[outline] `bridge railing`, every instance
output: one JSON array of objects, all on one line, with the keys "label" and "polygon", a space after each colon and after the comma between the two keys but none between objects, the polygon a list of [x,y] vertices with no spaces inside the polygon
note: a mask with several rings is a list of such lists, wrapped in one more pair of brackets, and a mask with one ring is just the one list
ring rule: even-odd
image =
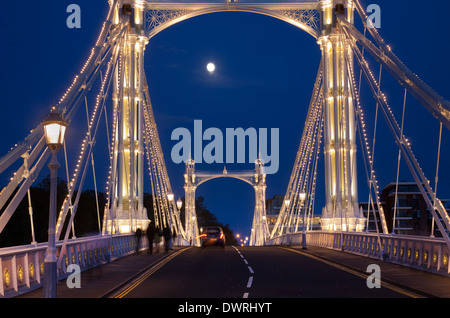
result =
[{"label": "bridge railing", "polygon": [[[306,239],[307,245],[318,246],[338,250],[363,256],[381,259],[390,262],[398,264],[444,275],[450,277],[450,265],[449,258],[450,252],[443,238],[435,238],[418,236],[377,234],[373,233],[345,232],[315,231],[306,232]],[[266,242],[266,245],[302,245],[302,233],[292,233],[276,237]]]},{"label": "bridge railing", "polygon": [[[0,249],[0,297],[11,297],[31,291],[42,286],[44,274],[44,260],[47,247],[47,242],[34,245],[27,245],[4,248]],[[103,236],[93,236],[68,240],[66,247],[66,251],[62,256],[58,270],[58,279],[60,280],[68,277],[72,273],[67,267],[72,264],[78,265],[81,271],[110,262],[122,257],[135,253],[137,241],[136,237],[132,234],[121,234],[123,235]],[[144,250],[148,248],[148,242],[147,238],[144,234],[140,241],[139,249]],[[174,245],[178,245],[182,246],[189,245],[187,241],[178,238],[174,240]],[[60,259],[62,242],[56,242],[58,260]]]}]

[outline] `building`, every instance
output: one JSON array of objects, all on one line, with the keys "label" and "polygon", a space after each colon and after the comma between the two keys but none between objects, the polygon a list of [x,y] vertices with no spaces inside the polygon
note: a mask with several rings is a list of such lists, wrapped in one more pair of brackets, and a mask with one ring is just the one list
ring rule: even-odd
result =
[{"label": "building", "polygon": [[[380,194],[380,203],[383,209],[389,234],[393,232],[399,234],[423,236],[429,236],[432,234],[437,237],[441,236],[438,228],[435,223],[432,227],[433,218],[422,196],[416,183],[414,182],[399,182],[397,187],[395,181],[385,186]],[[367,202],[359,202],[359,208],[361,213],[366,219],[365,229],[369,232],[383,233],[378,208],[375,200],[370,206]],[[266,212],[269,230],[271,232],[277,221],[284,199],[284,195],[275,195],[271,198],[266,200]],[[312,230],[320,230],[320,217],[311,217]],[[450,200],[441,200],[440,200],[450,215]],[[301,231],[302,220],[298,221],[299,226],[297,230]],[[397,200],[397,204],[395,207],[395,200]]]},{"label": "building", "polygon": [[[365,218],[366,220],[365,231],[370,232],[382,232],[382,228],[381,226],[379,214],[378,207],[376,202],[372,202],[374,203],[369,205],[369,203],[367,202],[360,202],[359,205],[360,210],[362,214]],[[380,203],[383,205],[384,201]]]},{"label": "building", "polygon": [[284,201],[284,195],[274,195],[273,198],[267,199],[266,200],[266,218],[268,226],[269,232],[270,233],[271,233],[276,223],[282,206]]},{"label": "building", "polygon": [[[266,217],[268,225],[269,233],[271,233],[276,223],[281,210],[282,206],[284,202],[284,195],[275,195],[271,198],[266,200]],[[320,217],[314,216],[314,215],[306,219],[305,222],[308,226],[308,230],[320,230]],[[298,223],[294,220],[291,224],[298,224],[297,228],[296,226],[297,231],[302,231],[303,216],[298,216]],[[291,231],[295,231],[294,227]]]},{"label": "building", "polygon": [[[389,183],[381,192],[380,197],[385,215],[388,229],[390,233],[402,234],[424,236],[429,236],[432,234],[436,236],[441,236],[437,226],[432,226],[433,218],[419,189],[415,182],[399,182],[397,187],[396,183]],[[448,213],[450,211],[449,200],[441,200]]]}]

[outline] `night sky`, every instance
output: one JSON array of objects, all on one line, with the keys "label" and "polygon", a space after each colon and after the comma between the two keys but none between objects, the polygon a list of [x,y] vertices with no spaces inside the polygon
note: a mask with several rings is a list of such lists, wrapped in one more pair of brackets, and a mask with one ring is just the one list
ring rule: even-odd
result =
[{"label": "night sky", "polygon": [[[248,13],[227,12],[205,15],[181,22],[156,35],[150,41],[146,49],[145,68],[154,110],[168,171],[176,199],[183,196],[183,165],[171,162],[170,152],[176,141],[171,140],[171,132],[178,127],[185,127],[193,133],[193,120],[203,120],[203,128],[216,127],[225,132],[225,128],[280,128],[280,165],[277,174],[267,176],[267,199],[276,194],[285,194],[300,140],[312,90],[320,61],[320,49],[314,38],[294,26],[270,17]],[[1,87],[0,154],[5,154],[45,117],[51,105],[58,101],[85,62],[98,35],[109,8],[106,0],[62,0],[38,4],[34,1],[9,1],[0,20],[1,43],[0,58],[2,65],[0,76]],[[408,67],[444,98],[450,99],[449,74],[450,27],[447,17],[450,10],[450,2],[433,0],[425,2],[416,0],[376,1],[381,8],[381,28],[379,32],[395,53]],[[217,216],[220,222],[230,225],[235,232],[250,234],[254,205],[254,191],[249,185],[238,180],[221,178],[201,185],[197,191],[197,196],[204,196],[207,208]],[[414,152],[432,185],[435,177],[439,122],[408,94],[406,110],[405,132],[412,142]],[[375,167],[381,187],[395,181],[398,151],[385,125],[379,121],[375,152]],[[450,199],[450,132],[444,127],[439,175],[438,197]],[[403,103],[403,88],[394,81],[387,72],[382,72],[382,87],[399,122]],[[95,155],[99,191],[106,190],[107,155],[104,141],[99,140]],[[81,29],[68,29],[66,7],[74,2],[81,7]],[[369,131],[373,131],[375,102],[363,87],[362,102],[367,113]],[[74,142],[68,157],[75,157],[79,150],[81,126],[68,129],[68,142]],[[320,214],[323,203],[323,154],[320,159],[316,213]],[[359,170],[360,201],[368,200],[364,170]],[[198,170],[222,171],[224,164],[197,165]],[[254,164],[226,165],[228,170],[253,170]],[[403,162],[400,180],[413,181]],[[217,70],[211,75],[206,71],[207,62],[214,62]],[[1,180],[3,184],[11,175],[4,173]],[[372,63],[372,69],[378,73],[379,65]],[[59,154],[64,178],[63,156]],[[85,119],[85,113],[81,112],[80,117]],[[371,3],[363,1],[363,7]],[[45,168],[41,176],[48,174]]]}]

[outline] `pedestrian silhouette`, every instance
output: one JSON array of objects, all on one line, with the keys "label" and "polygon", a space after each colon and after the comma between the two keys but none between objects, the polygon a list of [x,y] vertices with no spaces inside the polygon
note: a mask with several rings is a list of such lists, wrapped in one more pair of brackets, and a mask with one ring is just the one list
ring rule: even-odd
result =
[{"label": "pedestrian silhouette", "polygon": [[172,235],[169,227],[165,227],[163,231],[164,238],[165,250],[166,254],[168,252],[171,245],[171,243]]},{"label": "pedestrian silhouette", "polygon": [[159,250],[160,244],[162,240],[162,231],[161,231],[158,226],[155,230],[154,240],[155,246],[155,252],[159,252]]},{"label": "pedestrian silhouette", "polygon": [[142,234],[142,230],[139,228],[138,228],[135,233],[137,242],[136,243],[136,253],[140,252],[139,251],[140,245],[140,241]]},{"label": "pedestrian silhouette", "polygon": [[146,232],[148,240],[148,253],[151,254],[153,253],[153,245],[155,233],[155,227],[153,222],[151,222],[148,227]]},{"label": "pedestrian silhouette", "polygon": [[176,242],[177,236],[177,234],[176,229],[173,229],[172,238],[172,246],[174,241],[175,242]]}]

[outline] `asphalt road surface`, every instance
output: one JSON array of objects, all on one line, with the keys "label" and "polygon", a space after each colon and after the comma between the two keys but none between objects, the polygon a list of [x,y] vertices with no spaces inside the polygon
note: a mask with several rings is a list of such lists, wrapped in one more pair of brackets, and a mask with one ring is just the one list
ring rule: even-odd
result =
[{"label": "asphalt road surface", "polygon": [[367,282],[368,274],[362,275],[332,264],[311,257],[289,248],[271,247],[227,247],[188,248],[175,253],[131,283],[116,294],[115,298],[216,298],[220,299],[231,298],[257,298],[262,299],[285,298],[398,298],[410,297],[407,293],[397,289],[383,286],[379,288],[369,288]]}]

